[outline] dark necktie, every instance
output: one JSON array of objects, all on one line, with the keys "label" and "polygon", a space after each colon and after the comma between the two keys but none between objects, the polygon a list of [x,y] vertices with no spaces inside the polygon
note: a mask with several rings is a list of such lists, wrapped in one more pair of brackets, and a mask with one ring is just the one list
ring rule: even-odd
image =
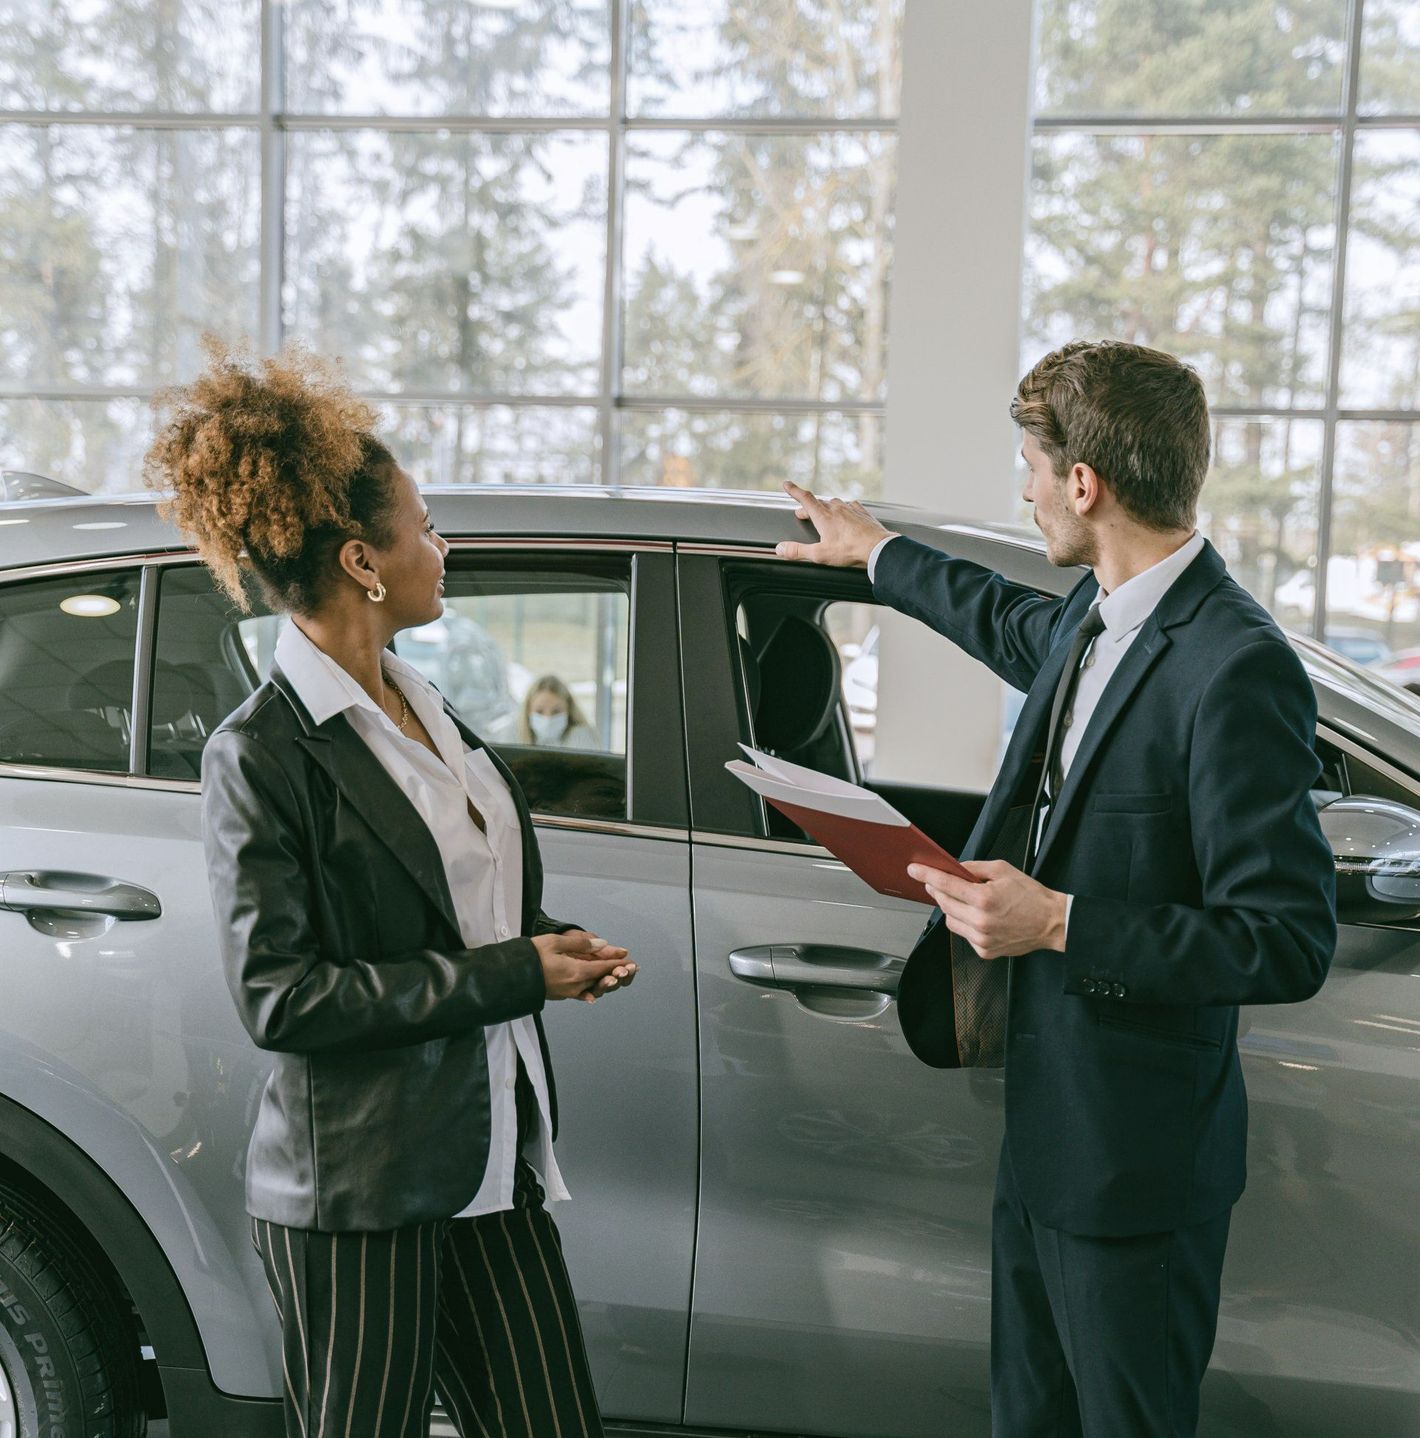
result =
[{"label": "dark necktie", "polygon": [[1106,627],[1097,603],[1089,610],[1079,626],[1057,685],[1050,714],[1044,762],[1030,813],[1031,825],[1024,870],[1030,872],[1044,826],[1039,817],[1047,789],[1052,804],[1058,799],[1064,780],[1062,757],[1066,727],[1081,668],[1081,661],[1088,646]]}]

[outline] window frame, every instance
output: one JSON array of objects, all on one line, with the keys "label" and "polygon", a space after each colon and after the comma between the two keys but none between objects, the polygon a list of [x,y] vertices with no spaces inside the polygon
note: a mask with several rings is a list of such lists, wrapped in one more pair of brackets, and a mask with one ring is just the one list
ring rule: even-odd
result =
[{"label": "window frame", "polygon": [[[534,813],[537,827],[592,831],[684,841],[688,837],[689,809],[673,544],[667,541],[514,538],[476,539],[450,536],[450,549],[461,554],[483,551],[534,556],[543,561],[555,554],[565,568],[594,555],[624,555],[630,576],[629,648],[627,667],[628,817],[624,821]],[[202,562],[193,550],[174,550],[61,561],[0,571],[0,585],[53,577],[137,569],[141,571],[135,646],[134,683],[128,772],[100,772],[52,766],[0,762],[0,780],[11,778],[87,784],[196,795],[201,782],[151,775],[148,747],[161,572],[171,566],[198,566]],[[664,742],[665,726],[670,724],[675,742]],[[637,745],[636,732],[657,737]]]}]

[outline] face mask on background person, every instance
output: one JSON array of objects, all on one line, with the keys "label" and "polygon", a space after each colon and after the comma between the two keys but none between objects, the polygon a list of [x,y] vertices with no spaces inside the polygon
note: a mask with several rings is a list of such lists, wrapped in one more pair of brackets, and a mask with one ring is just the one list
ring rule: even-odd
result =
[{"label": "face mask on background person", "polygon": [[535,739],[540,743],[555,743],[563,737],[568,727],[568,714],[565,711],[553,714],[531,713],[529,717],[530,726]]}]

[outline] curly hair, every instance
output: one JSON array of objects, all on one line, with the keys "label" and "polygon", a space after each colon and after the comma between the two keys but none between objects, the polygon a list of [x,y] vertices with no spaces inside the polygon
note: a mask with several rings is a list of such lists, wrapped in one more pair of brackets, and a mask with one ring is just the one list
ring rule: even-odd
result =
[{"label": "curly hair", "polygon": [[241,575],[245,558],[271,607],[303,614],[318,609],[334,571],[334,553],[352,536],[383,546],[390,543],[394,495],[389,480],[394,458],[374,433],[375,411],[352,393],[335,367],[294,343],[275,356],[256,360],[248,348],[229,345],[210,335],[202,339],[209,366],[192,384],[172,387],[155,396],[154,407],[170,412],[145,456],[142,478],[149,488],[172,491],[159,510],[191,539],[221,588],[244,613],[251,610]]}]

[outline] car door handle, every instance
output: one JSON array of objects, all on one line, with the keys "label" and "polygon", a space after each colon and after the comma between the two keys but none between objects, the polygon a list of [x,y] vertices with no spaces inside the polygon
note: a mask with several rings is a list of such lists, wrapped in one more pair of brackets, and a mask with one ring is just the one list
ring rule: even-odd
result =
[{"label": "car door handle", "polygon": [[136,885],[101,876],[57,871],[11,871],[0,874],[0,909],[22,912],[62,911],[108,915],[123,920],[151,920],[161,916],[162,910],[158,897],[150,891]]},{"label": "car door handle", "polygon": [[758,986],[790,990],[805,988],[832,988],[894,996],[906,961],[901,958],[869,950],[817,944],[775,944],[734,950],[729,957],[729,968],[741,980]]}]

